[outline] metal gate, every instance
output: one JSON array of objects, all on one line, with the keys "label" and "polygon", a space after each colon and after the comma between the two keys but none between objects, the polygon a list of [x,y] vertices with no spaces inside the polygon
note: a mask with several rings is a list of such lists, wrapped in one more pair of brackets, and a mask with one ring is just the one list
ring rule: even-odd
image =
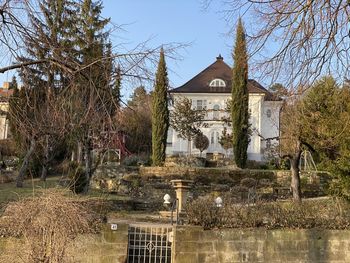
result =
[{"label": "metal gate", "polygon": [[128,242],[128,263],[171,263],[172,230],[172,226],[146,225],[129,225]]}]

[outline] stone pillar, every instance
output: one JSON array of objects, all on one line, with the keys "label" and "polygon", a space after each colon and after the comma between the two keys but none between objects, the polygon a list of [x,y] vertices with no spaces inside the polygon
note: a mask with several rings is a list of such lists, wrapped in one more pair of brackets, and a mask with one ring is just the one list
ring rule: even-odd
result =
[{"label": "stone pillar", "polygon": [[193,181],[191,180],[183,180],[180,179],[176,180],[171,180],[171,182],[176,192],[176,198],[177,198],[179,203],[178,204],[179,213],[182,212],[187,201],[188,195],[193,183]]}]

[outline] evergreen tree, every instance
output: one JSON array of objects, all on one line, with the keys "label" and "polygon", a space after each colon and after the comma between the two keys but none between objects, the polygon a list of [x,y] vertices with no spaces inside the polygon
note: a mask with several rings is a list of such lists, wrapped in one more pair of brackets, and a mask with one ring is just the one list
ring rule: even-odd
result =
[{"label": "evergreen tree", "polygon": [[[111,113],[111,86],[112,81],[111,77],[113,65],[112,59],[104,59],[108,56],[111,57],[111,48],[108,41],[109,33],[104,29],[111,19],[102,19],[101,14],[103,7],[101,1],[84,0],[79,9],[79,18],[77,23],[80,30],[76,35],[74,41],[77,45],[80,57],[79,59],[84,68],[77,80],[77,89],[71,91],[75,107],[73,111],[79,113],[74,115],[73,121],[76,125],[77,129],[74,133],[75,135],[73,139],[78,145],[82,145],[85,163],[85,179],[86,185],[83,192],[88,192],[89,182],[93,174],[92,153],[93,145],[92,138],[94,133],[98,134],[104,127],[104,122]],[[78,162],[82,157],[78,156]]]},{"label": "evergreen tree", "polygon": [[133,93],[130,98],[127,104],[129,106],[122,109],[119,121],[122,130],[127,133],[126,142],[126,148],[135,154],[145,154],[150,155],[152,148],[152,111],[151,94],[148,93],[143,86],[135,88]]},{"label": "evergreen tree", "polygon": [[167,104],[168,81],[166,64],[164,55],[164,51],[165,50],[161,49],[159,62],[156,76],[156,80],[152,100],[152,161],[154,166],[159,166],[163,165],[166,156],[165,152],[166,148],[167,133],[169,125],[169,113]]},{"label": "evergreen tree", "polygon": [[115,75],[114,80],[112,84],[112,89],[113,97],[117,100],[115,101],[117,105],[115,106],[119,107],[120,106],[121,98],[121,80],[122,82],[121,74],[121,70],[119,64],[115,69]]},{"label": "evergreen tree", "polygon": [[21,133],[21,129],[20,124],[23,123],[23,119],[25,115],[25,107],[27,106],[26,99],[25,88],[19,89],[15,87],[12,95],[9,100],[9,112],[8,116],[9,122],[10,133],[15,143],[17,148],[20,149],[23,145],[23,139],[25,139],[25,137]]},{"label": "evergreen tree", "polygon": [[248,60],[245,33],[241,19],[239,19],[236,34],[236,38],[233,56],[234,62],[232,84],[232,102],[231,113],[232,119],[233,141],[234,156],[237,167],[245,168],[247,159],[247,150],[249,142],[249,128],[248,95],[247,83],[248,81]]},{"label": "evergreen tree", "polygon": [[227,128],[225,126],[222,132],[221,136],[219,140],[219,144],[223,147],[226,153],[226,157],[227,155],[227,151],[232,148],[233,148],[233,138],[232,134],[227,132]]},{"label": "evergreen tree", "polygon": [[17,89],[18,87],[17,79],[15,75],[12,77],[11,83],[10,81],[9,85],[9,89]]},{"label": "evergreen tree", "polygon": [[[53,115],[52,108],[55,103],[57,94],[62,90],[65,73],[63,68],[54,63],[39,63],[21,69],[19,73],[24,87],[26,99],[26,104],[30,104],[22,118],[17,126],[21,131],[17,134],[22,136],[22,141],[30,141],[27,145],[27,152],[24,158],[17,180],[17,186],[22,187],[25,174],[30,160],[34,152],[34,148],[43,151],[42,170],[42,179],[45,180],[50,158],[50,150],[60,144],[59,140],[51,137],[58,132],[56,120],[49,117]],[[69,41],[64,41],[67,37],[67,25],[72,24],[73,4],[70,0],[42,0],[39,5],[40,11],[40,16],[36,13],[29,14],[29,20],[36,33],[36,37],[28,37],[24,40],[26,48],[26,55],[19,58],[19,62],[28,62],[46,59],[62,61],[62,57],[66,57],[65,53],[71,45]],[[14,112],[15,108],[12,108],[12,113],[18,116],[19,114]],[[12,122],[20,120],[12,117]],[[42,147],[35,147],[38,143]]]},{"label": "evergreen tree", "polygon": [[202,152],[208,148],[209,146],[209,140],[207,136],[206,136],[201,132],[195,137],[194,142],[194,144],[196,148],[200,150],[200,157],[202,157]]},{"label": "evergreen tree", "polygon": [[178,134],[180,138],[187,140],[188,144],[188,154],[191,155],[191,142],[197,135],[201,134],[200,127],[207,127],[207,124],[203,122],[205,115],[205,110],[197,110],[192,107],[192,101],[186,97],[175,100],[173,109],[170,114],[170,124]]}]

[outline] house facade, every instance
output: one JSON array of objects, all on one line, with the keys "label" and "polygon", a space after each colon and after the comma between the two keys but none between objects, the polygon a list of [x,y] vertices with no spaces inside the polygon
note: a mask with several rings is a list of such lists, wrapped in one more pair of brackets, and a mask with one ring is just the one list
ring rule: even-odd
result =
[{"label": "house facade", "polygon": [[13,93],[13,89],[10,89],[10,83],[8,82],[4,82],[2,87],[0,87],[0,140],[7,139],[9,135],[9,125],[8,116],[9,104],[9,100]]},{"label": "house facade", "polygon": [[[172,101],[182,97],[186,97],[192,100],[192,107],[199,110],[205,110],[206,114],[204,120],[205,128],[201,128],[202,132],[209,140],[209,148],[202,153],[207,157],[218,154],[229,155],[233,154],[232,149],[226,150],[218,143],[225,127],[230,134],[233,128],[223,120],[231,115],[227,110],[227,102],[231,100],[232,74],[232,68],[226,64],[221,56],[217,56],[216,61],[183,85],[177,88],[170,90],[170,96]],[[247,152],[249,160],[264,161],[266,157],[266,150],[278,144],[280,117],[280,109],[282,105],[282,101],[276,98],[267,90],[255,80],[248,79],[249,105],[251,131],[250,142]],[[174,129],[171,126],[168,131],[167,146],[166,151],[167,155],[186,154],[188,150],[188,141],[180,138]],[[191,141],[191,154],[199,154],[199,150],[194,147],[194,143]],[[172,104],[168,109],[172,110]]]}]

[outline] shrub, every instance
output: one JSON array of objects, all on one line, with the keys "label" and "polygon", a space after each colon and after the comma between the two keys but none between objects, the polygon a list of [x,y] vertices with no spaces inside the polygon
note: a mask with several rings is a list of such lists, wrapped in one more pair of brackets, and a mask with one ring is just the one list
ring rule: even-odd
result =
[{"label": "shrub", "polygon": [[140,165],[149,166],[151,162],[150,159],[151,158],[147,155],[132,155],[127,157],[122,161],[122,165],[127,166],[138,166]]},{"label": "shrub", "polygon": [[208,229],[222,225],[219,221],[222,217],[221,213],[219,213],[223,210],[216,207],[213,197],[202,197],[193,201],[186,206],[186,211],[190,224],[199,225],[203,226],[206,229]]},{"label": "shrub", "polygon": [[71,190],[75,193],[78,194],[83,192],[88,182],[86,178],[85,171],[85,169],[80,165],[76,162],[71,162],[69,165],[68,173],[68,177],[69,177],[71,181],[69,185],[70,189]]},{"label": "shrub", "polygon": [[0,140],[0,150],[1,156],[16,156],[18,155],[18,151],[16,145],[14,141],[10,139],[2,139],[4,140]]},{"label": "shrub", "polygon": [[280,228],[313,228],[317,227],[327,229],[350,229],[350,204],[340,199],[326,199],[315,201],[305,201],[301,204],[281,202],[273,202],[267,203],[261,202],[254,205],[239,204],[233,203],[228,199],[224,199],[224,207],[218,209],[213,203],[214,198],[199,198],[188,204],[186,209],[188,217],[189,224],[200,225],[207,229],[217,227],[241,228],[264,227],[269,229]]},{"label": "shrub", "polygon": [[[15,251],[23,262],[49,262],[54,263],[63,262],[67,262],[66,250],[72,243],[79,234],[88,233],[93,233],[98,231],[102,219],[87,206],[83,201],[72,197],[64,190],[44,190],[42,195],[24,199],[11,203],[7,206],[3,215],[0,219],[0,235],[16,237],[21,237],[24,241],[24,245]],[[15,255],[12,254],[7,257],[5,262],[14,262]]]},{"label": "shrub", "polygon": [[345,199],[349,201],[350,201],[350,177],[348,176],[340,176],[339,178],[335,179],[332,180],[327,190],[327,192],[331,195],[344,198]]}]

